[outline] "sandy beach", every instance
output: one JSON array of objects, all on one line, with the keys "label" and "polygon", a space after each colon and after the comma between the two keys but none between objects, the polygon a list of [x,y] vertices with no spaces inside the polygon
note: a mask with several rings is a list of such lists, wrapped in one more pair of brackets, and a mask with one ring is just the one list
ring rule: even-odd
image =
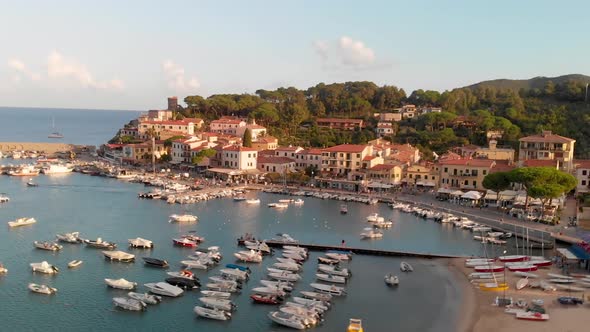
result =
[{"label": "sandy beach", "polygon": [[[462,312],[464,313],[464,318],[460,320],[457,331],[482,332],[500,331],[505,332],[518,332],[529,331],[540,332],[544,331],[551,332],[581,332],[590,330],[590,308],[589,299],[590,289],[585,293],[571,293],[562,291],[550,292],[545,292],[539,289],[527,288],[516,290],[515,285],[520,278],[511,272],[506,271],[506,280],[510,287],[506,292],[506,297],[512,297],[515,301],[522,298],[529,302],[534,299],[544,299],[544,306],[550,316],[549,321],[541,322],[517,320],[514,315],[504,313],[504,308],[491,305],[496,296],[502,296],[503,292],[493,292],[483,291],[471,283],[467,276],[474,270],[464,266],[464,259],[450,259],[449,268],[459,274],[459,278],[465,289]],[[574,306],[561,305],[555,300],[561,296],[567,296],[584,297],[586,304]],[[561,273],[556,268],[539,270],[534,273],[539,275],[541,280],[548,272]]]}]

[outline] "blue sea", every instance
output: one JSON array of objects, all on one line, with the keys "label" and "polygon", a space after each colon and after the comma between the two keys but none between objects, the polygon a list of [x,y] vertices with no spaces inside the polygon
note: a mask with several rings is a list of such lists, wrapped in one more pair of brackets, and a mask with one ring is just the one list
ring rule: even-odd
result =
[{"label": "blue sea", "polygon": [[[0,141],[19,142],[61,142],[73,144],[97,145],[103,144],[114,136],[121,127],[131,120],[137,118],[140,112],[132,111],[93,110],[75,109],[20,108],[9,107],[0,107]],[[64,135],[64,139],[51,139],[46,136],[56,131]]]},{"label": "blue sea", "polygon": [[[0,205],[0,221],[5,222],[24,216],[36,217],[37,224],[12,229],[7,227],[0,233],[0,260],[9,269],[8,274],[0,277],[0,297],[3,301],[0,319],[3,327],[24,331],[160,331],[183,330],[218,331],[288,331],[269,320],[266,315],[277,307],[252,304],[249,298],[249,289],[259,286],[258,281],[266,275],[265,269],[276,260],[267,256],[261,264],[250,264],[253,274],[241,293],[232,297],[238,307],[231,322],[212,321],[196,317],[192,309],[198,303],[199,291],[188,292],[179,298],[165,298],[163,302],[141,313],[116,310],[111,303],[113,297],[126,295],[126,291],[110,289],[104,283],[104,278],[122,278],[139,283],[139,291],[145,291],[143,283],[161,281],[166,277],[165,271],[144,266],[141,257],[148,256],[169,260],[171,270],[180,270],[180,261],[191,255],[191,250],[172,246],[172,238],[191,231],[206,238],[205,246],[220,245],[224,256],[220,266],[208,271],[196,271],[203,282],[223,265],[236,262],[232,253],[242,249],[236,246],[236,237],[248,232],[262,238],[270,238],[283,231],[306,243],[339,244],[343,239],[350,246],[448,254],[480,254],[480,245],[471,239],[472,233],[424,220],[392,210],[384,205],[370,206],[358,203],[349,203],[349,215],[339,215],[340,202],[308,198],[302,207],[290,207],[283,212],[267,208],[266,204],[283,197],[265,193],[249,192],[250,197],[258,196],[263,203],[259,206],[251,206],[228,199],[220,199],[189,205],[171,205],[159,200],[140,200],[136,193],[146,190],[143,185],[126,183],[111,179],[73,173],[68,175],[40,176],[34,180],[40,185],[34,188],[25,186],[26,179],[0,176],[0,191],[8,194],[12,201]],[[463,294],[454,276],[440,260],[403,259],[414,265],[415,272],[403,275],[399,270],[400,258],[355,255],[352,262],[345,264],[354,273],[347,285],[348,295],[334,300],[332,308],[325,316],[325,322],[311,331],[344,331],[350,318],[362,318],[366,331],[455,331],[455,323]],[[133,263],[113,263],[105,260],[100,250],[87,248],[83,245],[65,244],[63,250],[55,253],[34,249],[33,241],[53,240],[56,233],[79,231],[83,237],[93,239],[98,237],[118,243],[119,249],[135,253],[138,259]],[[386,231],[383,240],[363,241],[358,238],[366,224],[365,217],[375,211],[395,220],[395,227]],[[310,289],[309,283],[314,281],[319,253],[313,251],[310,258],[304,265],[303,279],[297,283],[295,293]],[[45,261],[60,267],[60,273],[54,276],[32,273],[29,263]],[[54,297],[28,292],[26,286],[31,282],[47,284],[59,289]],[[174,213],[190,213],[199,216],[199,222],[192,224],[168,224],[168,216]],[[155,248],[151,250],[127,249],[127,239],[138,237],[154,240]],[[386,287],[383,278],[386,273],[400,274],[400,286],[394,289]],[[78,269],[67,269],[67,262],[79,258],[85,262]]]}]

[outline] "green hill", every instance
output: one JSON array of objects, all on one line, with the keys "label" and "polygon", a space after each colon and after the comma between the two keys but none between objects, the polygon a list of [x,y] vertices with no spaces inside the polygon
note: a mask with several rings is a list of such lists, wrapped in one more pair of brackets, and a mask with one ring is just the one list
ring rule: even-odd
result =
[{"label": "green hill", "polygon": [[581,82],[585,84],[590,83],[590,76],[578,74],[572,74],[555,77],[536,77],[529,79],[518,80],[504,79],[499,79],[480,82],[466,87],[467,88],[474,89],[480,87],[493,87],[499,89],[509,89],[517,91],[521,89],[542,89],[548,81],[552,81],[555,84],[562,84],[568,81],[574,81]]}]

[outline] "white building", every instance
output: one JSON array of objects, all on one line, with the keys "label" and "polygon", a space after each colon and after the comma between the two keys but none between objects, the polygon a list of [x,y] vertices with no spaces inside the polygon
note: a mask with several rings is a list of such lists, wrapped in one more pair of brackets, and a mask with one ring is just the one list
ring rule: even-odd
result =
[{"label": "white building", "polygon": [[314,167],[319,172],[322,167],[322,149],[308,149],[299,151],[295,154],[295,168],[298,170],[304,170],[308,167]]},{"label": "white building", "polygon": [[249,129],[251,133],[252,139],[254,141],[258,139],[258,138],[266,135],[267,131],[268,130],[264,127],[256,124],[257,123],[251,123],[253,124],[248,124],[245,126],[240,126],[236,128],[236,136],[241,137],[243,137],[244,134],[247,129]]},{"label": "white building", "polygon": [[220,167],[242,170],[257,169],[257,157],[258,153],[255,149],[236,145],[232,145],[223,148],[220,152],[221,156],[221,160]]},{"label": "white building", "polygon": [[257,168],[264,172],[281,173],[295,172],[295,160],[285,157],[277,157],[259,156],[257,159]]},{"label": "white building", "polygon": [[[246,127],[246,122],[237,118],[231,117],[223,117],[217,120],[213,120],[210,124],[210,131],[216,133],[220,133],[232,135],[237,136],[242,127]],[[241,134],[243,135],[244,130]]]},{"label": "white building", "polygon": [[203,140],[196,137],[192,137],[187,139],[178,139],[173,141],[171,151],[172,163],[191,163],[192,159],[191,153],[191,149],[202,145],[208,141]]},{"label": "white building", "polygon": [[575,170],[574,174],[577,180],[576,193],[585,193],[590,192],[590,160],[575,160],[574,162]]},{"label": "white building", "polygon": [[394,131],[393,128],[393,124],[390,122],[380,122],[379,121],[375,130],[378,136],[382,137],[383,136],[393,135]]}]

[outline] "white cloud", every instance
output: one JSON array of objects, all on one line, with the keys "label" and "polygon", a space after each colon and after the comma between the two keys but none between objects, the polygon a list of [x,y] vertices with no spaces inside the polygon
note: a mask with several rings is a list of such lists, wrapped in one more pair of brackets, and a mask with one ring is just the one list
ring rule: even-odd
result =
[{"label": "white cloud", "polygon": [[336,41],[331,41],[331,42],[319,40],[313,42],[313,48],[320,57],[325,68],[340,69],[344,68],[355,69],[365,69],[372,68],[376,62],[376,56],[374,50],[365,45],[365,43],[359,40],[355,40],[347,36],[342,36]]},{"label": "white cloud", "polygon": [[200,88],[200,82],[194,77],[187,77],[185,72],[185,68],[171,60],[167,60],[162,63],[162,67],[167,84],[170,89],[177,91],[181,91],[194,90]]},{"label": "white cloud", "polygon": [[32,72],[31,70],[27,68],[27,67],[23,61],[19,59],[10,59],[8,62],[8,66],[12,69],[17,73],[14,77],[13,79],[16,83],[22,81],[22,76],[24,76],[28,78],[33,81],[39,81],[41,78],[40,74]]},{"label": "white cloud", "polygon": [[124,88],[124,85],[122,81],[118,79],[114,79],[106,81],[97,81],[86,67],[85,65],[79,63],[74,59],[70,59],[66,58],[57,51],[52,51],[48,57],[47,64],[47,76],[51,79],[69,79],[79,83],[84,87],[89,87],[101,89],[115,89],[119,90]]}]

